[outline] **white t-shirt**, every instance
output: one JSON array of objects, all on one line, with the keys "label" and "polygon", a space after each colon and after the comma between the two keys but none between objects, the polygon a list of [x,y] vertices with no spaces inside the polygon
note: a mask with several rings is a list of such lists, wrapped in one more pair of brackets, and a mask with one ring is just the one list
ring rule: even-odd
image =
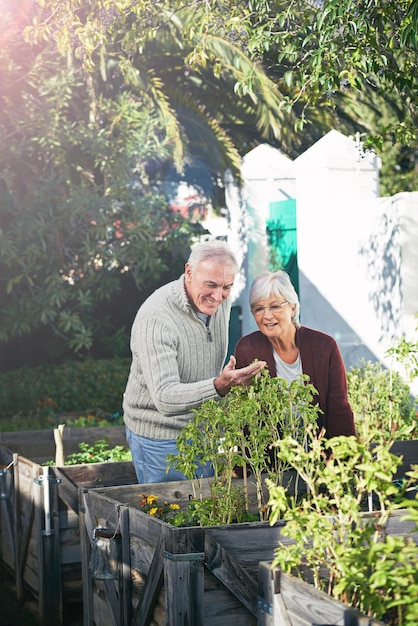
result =
[{"label": "white t-shirt", "polygon": [[276,369],[276,373],[277,377],[282,378],[286,380],[290,383],[303,373],[302,368],[300,353],[294,363],[289,364],[282,360],[275,350],[273,351]]}]

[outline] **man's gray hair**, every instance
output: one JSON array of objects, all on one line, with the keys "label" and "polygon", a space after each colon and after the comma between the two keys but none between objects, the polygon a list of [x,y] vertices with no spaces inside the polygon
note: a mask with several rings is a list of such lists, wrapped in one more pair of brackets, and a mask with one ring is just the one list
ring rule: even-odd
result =
[{"label": "man's gray hair", "polygon": [[189,257],[188,262],[191,267],[194,268],[200,263],[207,260],[213,260],[224,263],[226,265],[233,266],[235,272],[238,272],[239,268],[239,264],[232,250],[224,241],[216,240],[203,242],[196,245],[192,250]]}]

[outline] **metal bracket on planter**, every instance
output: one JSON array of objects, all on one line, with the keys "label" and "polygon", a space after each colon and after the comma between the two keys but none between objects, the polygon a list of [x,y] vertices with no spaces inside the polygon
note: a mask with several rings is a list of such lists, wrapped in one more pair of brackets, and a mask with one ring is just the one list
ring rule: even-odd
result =
[{"label": "metal bracket on planter", "polygon": [[272,604],[263,598],[259,596],[257,598],[257,608],[267,614],[271,616],[273,615],[273,611]]},{"label": "metal bracket on planter", "polygon": [[[39,485],[45,484],[44,483],[44,478],[45,477],[41,476],[38,478],[33,478],[33,482]],[[57,478],[55,478],[49,475],[47,479],[50,482],[56,482],[54,483],[59,484],[61,483],[61,479]]]},{"label": "metal bracket on planter", "polygon": [[174,554],[167,551],[163,551],[163,556],[168,559],[174,562],[195,561],[205,561],[205,553],[184,553]]},{"label": "metal bracket on planter", "polygon": [[45,520],[45,528],[41,532],[42,536],[48,537],[53,535],[54,531],[51,527],[50,495],[49,491],[49,487],[50,483],[54,482],[57,484],[61,482],[61,479],[57,479],[49,474],[49,467],[47,467],[43,471],[45,473],[37,478],[33,478],[33,482],[39,485],[42,485],[44,489],[44,502],[43,504]]}]

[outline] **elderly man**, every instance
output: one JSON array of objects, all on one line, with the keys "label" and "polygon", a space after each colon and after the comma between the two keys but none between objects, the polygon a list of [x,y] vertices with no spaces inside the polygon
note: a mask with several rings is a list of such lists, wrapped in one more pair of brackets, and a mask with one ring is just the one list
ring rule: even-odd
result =
[{"label": "elderly man", "polygon": [[[156,290],[139,309],[132,328],[131,339],[132,363],[123,401],[124,418],[127,429],[127,439],[132,455],[138,480],[142,484],[184,479],[183,474],[171,468],[167,471],[167,454],[177,453],[176,440],[181,429],[188,423],[193,413],[204,401],[225,396],[234,385],[249,385],[253,378],[264,367],[265,362],[253,363],[239,370],[235,369],[235,357],[231,356],[227,365],[223,369],[228,347],[228,331],[231,303],[229,298],[238,267],[234,254],[224,242],[214,241],[199,244],[193,248],[182,277]],[[200,476],[208,471],[208,467],[200,467]]]}]

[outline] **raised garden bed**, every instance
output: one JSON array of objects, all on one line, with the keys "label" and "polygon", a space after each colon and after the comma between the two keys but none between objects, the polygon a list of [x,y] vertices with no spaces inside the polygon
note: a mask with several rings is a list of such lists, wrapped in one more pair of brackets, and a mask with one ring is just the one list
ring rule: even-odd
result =
[{"label": "raised garden bed", "polygon": [[[279,541],[286,545],[290,540],[281,533],[286,522],[282,521],[272,526],[266,522],[256,522],[223,526],[176,528],[143,512],[141,508],[141,495],[152,493],[159,499],[177,503],[186,509],[192,489],[191,483],[186,481],[90,490],[80,489],[80,520],[82,531],[84,625],[119,626],[125,625],[182,626],[187,623],[197,626],[254,626],[267,623],[274,625],[306,626],[307,621],[265,622],[259,605],[258,572],[261,562],[272,562]],[[114,579],[100,580],[93,578],[89,565],[95,528],[106,527],[112,532],[117,531],[120,538],[120,573]],[[389,521],[388,534],[402,534],[410,532],[412,524],[400,522],[401,513]],[[308,604],[315,591],[308,584],[309,593],[304,600]],[[339,615],[342,620],[347,607],[339,607]],[[322,615],[327,611],[325,602]],[[323,594],[326,602],[331,599]]]},{"label": "raised garden bed", "polygon": [[[141,497],[144,493],[157,495],[158,499],[180,504],[181,508],[186,508],[193,490],[190,481],[175,482],[80,491],[80,522],[85,525],[82,533],[84,626],[96,624],[103,626],[118,624],[187,624],[213,626],[224,626],[226,622],[242,626],[256,625],[257,599],[257,568],[260,560],[271,560],[280,537],[281,522],[271,529],[268,522],[260,522],[211,527],[177,528],[140,510]],[[92,537],[96,526],[118,527],[121,535],[121,576],[115,580],[93,580],[89,568]]]},{"label": "raised garden bed", "polygon": [[[37,600],[40,622],[46,626],[56,626],[68,623],[66,616],[77,612],[81,615],[82,590],[80,534],[79,530],[78,487],[89,488],[136,483],[136,476],[132,462],[105,463],[44,467],[34,460],[0,445],[0,459],[2,464],[8,466],[7,475],[8,492],[1,501],[0,525],[2,537],[2,565],[14,576],[18,599],[22,602],[25,589]],[[8,439],[9,446],[15,446],[19,452],[25,449],[35,457],[49,460],[55,458],[53,431],[33,431],[34,444],[31,450],[28,440],[21,437]],[[69,454],[77,451],[79,441],[94,441],[104,436],[103,428],[68,429],[72,436],[64,444]],[[113,433],[117,434],[117,427],[108,428],[114,442]],[[14,435],[23,433],[9,433]]]}]

